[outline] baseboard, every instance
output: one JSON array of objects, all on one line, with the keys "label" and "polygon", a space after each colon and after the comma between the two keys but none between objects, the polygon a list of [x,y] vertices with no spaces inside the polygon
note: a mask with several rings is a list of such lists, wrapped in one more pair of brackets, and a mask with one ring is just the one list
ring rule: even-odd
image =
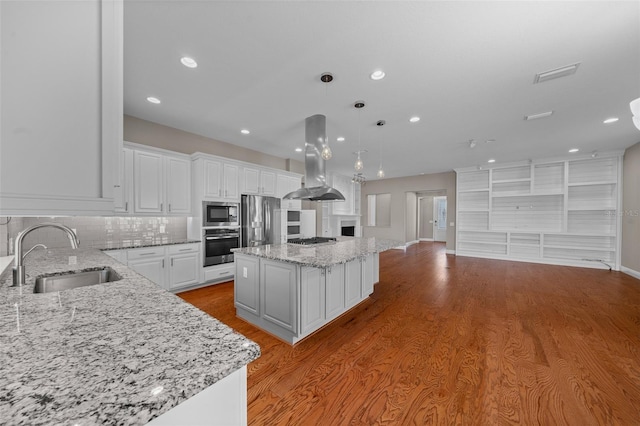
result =
[{"label": "baseboard", "polygon": [[420,238],[419,241],[432,242],[434,241],[433,238]]},{"label": "baseboard", "polygon": [[620,269],[620,271],[634,277],[635,278],[640,279],[640,272],[634,270],[626,267],[625,266],[621,266]]},{"label": "baseboard", "polygon": [[455,255],[456,253],[456,251],[454,250],[447,249],[446,252],[446,254],[450,254]]},{"label": "baseboard", "polygon": [[409,241],[405,243],[405,247],[409,247],[411,245],[419,243],[419,240],[412,240],[414,241]]}]

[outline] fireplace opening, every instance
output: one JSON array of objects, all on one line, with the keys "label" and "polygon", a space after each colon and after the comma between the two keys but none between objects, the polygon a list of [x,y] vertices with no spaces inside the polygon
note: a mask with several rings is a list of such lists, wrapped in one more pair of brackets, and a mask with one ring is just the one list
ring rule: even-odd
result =
[{"label": "fireplace opening", "polygon": [[355,236],[355,226],[342,226],[341,229],[341,235],[344,236]]}]

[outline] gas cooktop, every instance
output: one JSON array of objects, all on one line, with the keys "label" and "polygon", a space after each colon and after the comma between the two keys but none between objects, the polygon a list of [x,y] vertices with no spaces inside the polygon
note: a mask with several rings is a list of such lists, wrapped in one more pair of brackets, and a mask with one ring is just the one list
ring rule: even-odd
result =
[{"label": "gas cooktop", "polygon": [[335,242],[337,238],[323,237],[315,237],[311,238],[297,238],[289,239],[287,242],[291,244],[304,245],[312,245],[326,243],[331,242]]}]

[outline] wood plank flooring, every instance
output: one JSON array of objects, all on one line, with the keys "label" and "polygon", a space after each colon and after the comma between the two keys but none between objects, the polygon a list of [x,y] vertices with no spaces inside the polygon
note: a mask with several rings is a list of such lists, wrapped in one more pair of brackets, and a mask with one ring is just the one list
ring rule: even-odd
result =
[{"label": "wood plank flooring", "polygon": [[179,295],[261,345],[262,356],[248,366],[248,418],[251,425],[488,425],[511,424],[538,425],[640,425],[640,281],[620,272],[460,257],[445,254],[444,244],[423,242],[403,250],[392,250],[380,254],[380,279],[371,298],[317,333],[293,347],[235,317],[232,282],[183,293]]}]

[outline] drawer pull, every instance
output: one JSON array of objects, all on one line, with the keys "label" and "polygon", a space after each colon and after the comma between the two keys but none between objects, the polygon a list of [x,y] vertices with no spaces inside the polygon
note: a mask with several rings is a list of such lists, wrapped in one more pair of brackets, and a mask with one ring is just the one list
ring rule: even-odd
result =
[{"label": "drawer pull", "polygon": [[185,251],[190,251],[193,249],[189,248],[184,248],[186,249],[179,249],[178,251],[182,252]]},{"label": "drawer pull", "polygon": [[145,256],[157,254],[153,252],[148,252],[150,253],[140,253],[139,256]]}]

